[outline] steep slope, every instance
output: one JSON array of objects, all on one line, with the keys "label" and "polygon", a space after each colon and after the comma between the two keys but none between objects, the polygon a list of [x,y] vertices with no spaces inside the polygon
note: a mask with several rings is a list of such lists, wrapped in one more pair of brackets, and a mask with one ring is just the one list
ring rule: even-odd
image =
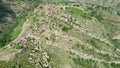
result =
[{"label": "steep slope", "polygon": [[[68,5],[60,4],[45,4],[47,3],[39,5],[37,8],[36,7],[32,13],[28,14],[26,21],[24,22],[22,31],[18,37],[7,46],[3,48],[4,49],[0,51],[0,61],[1,59],[0,66],[2,68],[52,68],[119,68],[120,66],[120,38],[118,37],[120,32],[120,16],[115,13],[116,10],[113,10],[113,8],[111,8],[94,4],[90,4],[70,3],[66,4]],[[4,56],[9,56],[7,57],[2,57]],[[9,58],[10,59],[5,59],[5,58]]]},{"label": "steep slope", "polygon": [[[37,1],[31,0],[1,0],[0,3],[0,47],[2,47],[9,43],[11,41],[17,37],[13,38],[12,36],[12,39],[10,33],[11,35],[14,29],[15,28],[19,25],[21,28],[22,26],[22,24],[25,20],[26,15],[27,17],[28,12],[32,11],[37,5],[41,3],[41,0],[35,0]],[[16,35],[17,36],[20,32],[22,30],[18,29],[20,30],[16,31],[16,33],[14,32]]]}]

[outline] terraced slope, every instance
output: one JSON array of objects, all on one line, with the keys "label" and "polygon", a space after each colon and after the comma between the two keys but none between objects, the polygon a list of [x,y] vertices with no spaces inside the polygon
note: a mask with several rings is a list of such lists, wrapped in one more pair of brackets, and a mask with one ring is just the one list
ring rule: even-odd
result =
[{"label": "terraced slope", "polygon": [[68,3],[67,5],[61,4],[42,4],[35,8],[33,12],[27,16],[26,20],[23,25],[22,30],[22,31],[17,38],[8,45],[4,47],[2,51],[0,51],[0,61],[1,59],[0,66],[2,68],[119,68],[120,66],[120,36],[119,38],[120,30],[120,16],[112,10],[112,8],[105,7],[97,5],[87,5],[75,3]]}]

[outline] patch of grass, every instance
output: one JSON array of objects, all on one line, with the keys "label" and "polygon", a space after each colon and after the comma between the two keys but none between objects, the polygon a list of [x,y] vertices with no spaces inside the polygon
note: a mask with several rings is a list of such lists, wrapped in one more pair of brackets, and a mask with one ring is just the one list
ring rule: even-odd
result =
[{"label": "patch of grass", "polygon": [[[91,39],[87,39],[87,43],[88,43],[94,47],[100,50],[111,51],[111,49],[112,47],[107,45],[110,45],[108,44],[107,44],[99,40],[94,38],[89,38]],[[105,49],[106,48],[108,49]]]},{"label": "patch of grass", "polygon": [[111,63],[111,67],[114,68],[119,68],[120,66],[120,64]]},{"label": "patch of grass", "polygon": [[[64,64],[63,58],[64,60],[64,57],[62,57],[58,56],[62,54],[60,54],[61,52],[55,50],[57,49],[52,49],[50,50],[49,50],[48,54],[50,58],[49,58],[48,62],[49,60],[50,65],[60,68],[63,66],[60,66]],[[58,50],[59,50],[59,49],[58,48]],[[58,52],[58,53],[57,54],[57,52]]]},{"label": "patch of grass", "polygon": [[100,22],[102,22],[103,19],[101,14],[103,13],[99,12],[100,9],[103,9],[103,11],[109,9],[106,7],[96,5],[96,8],[91,7],[87,7],[87,11],[90,11],[89,15],[92,17],[94,17]]},{"label": "patch of grass", "polygon": [[81,36],[83,36],[74,29],[71,29],[71,31],[70,29],[68,33],[74,37],[80,39],[81,39]]},{"label": "patch of grass", "polygon": [[73,58],[74,63],[77,64],[77,68],[81,67],[84,68],[96,68],[95,63],[96,62],[92,60],[88,60],[78,57],[77,58]]},{"label": "patch of grass", "polygon": [[[77,64],[76,67],[77,68],[110,68],[110,65],[107,63],[102,63],[104,62],[100,63],[99,63],[95,61],[90,59],[88,60],[89,59],[85,59],[78,57],[74,58],[73,59],[74,63]],[[112,65],[116,67],[112,67],[114,68],[118,68],[120,66],[116,64]]]},{"label": "patch of grass", "polygon": [[24,46],[16,45],[15,48],[18,49],[22,49],[23,47]]},{"label": "patch of grass", "polygon": [[[18,55],[17,53],[13,58],[8,61],[0,61],[0,68],[33,68],[34,65],[30,63],[29,62],[28,60],[29,54],[26,52],[23,53]],[[9,50],[6,50],[6,54],[10,54],[11,52],[11,54],[17,52],[19,50],[17,49],[13,49],[13,48]],[[18,56],[20,57],[15,57]]]},{"label": "patch of grass", "polygon": [[[15,23],[12,27],[13,28],[10,28],[7,32],[6,30],[5,36],[4,34],[2,39],[4,40],[2,40],[0,41],[1,43],[0,42],[1,46],[0,47],[2,47],[7,44],[11,41],[18,37],[19,34],[21,33],[23,25],[26,20],[26,16],[27,17],[29,13],[25,13],[23,14],[19,17],[17,19]],[[32,16],[31,19],[30,23],[33,25],[34,23],[38,21],[38,19],[36,17]],[[4,38],[5,39],[3,39],[3,38]]]},{"label": "patch of grass", "polygon": [[50,22],[55,23],[59,23],[59,20],[56,18],[54,18],[50,20],[52,21]]},{"label": "patch of grass", "polygon": [[11,38],[10,39],[12,40],[16,38],[17,38],[17,37],[20,33],[22,30],[23,23],[24,23],[26,19],[27,13],[24,13],[24,14],[20,16],[17,20],[17,22],[16,26],[13,31],[10,35]]},{"label": "patch of grass", "polygon": [[[40,0],[36,0],[36,1],[33,0],[29,1],[27,0],[23,3],[28,3],[26,4],[30,7],[29,8],[24,10],[26,11],[21,13],[21,12],[17,14],[20,14],[21,15],[16,18],[15,17],[13,22],[15,23],[11,24],[9,24],[9,26],[5,27],[7,28],[3,30],[5,31],[0,35],[0,47],[2,47],[8,44],[9,44],[9,42],[13,40],[18,36],[22,29],[22,26],[26,19],[27,18],[25,18],[28,13],[32,11],[33,11],[34,8],[38,6],[41,2]],[[11,16],[12,15],[15,15],[11,9],[9,8],[4,10],[6,11],[4,12],[8,12],[7,14],[7,16],[9,12]],[[0,4],[0,9],[1,8],[3,8],[3,6],[1,6],[3,4]],[[7,8],[7,4],[5,7]],[[17,1],[20,2],[22,1]],[[17,2],[16,0],[15,2]],[[16,4],[15,5],[16,7]],[[3,13],[2,14],[3,16]]]},{"label": "patch of grass", "polygon": [[[117,31],[120,31],[120,28],[117,26],[116,25],[117,22],[115,21],[105,20],[104,23],[103,23],[106,30],[106,33],[104,34],[105,36],[115,47],[120,48],[119,44],[120,46],[120,41],[116,39],[112,39],[115,35],[116,30]],[[113,22],[115,24],[110,23]]]},{"label": "patch of grass", "polygon": [[68,32],[68,30],[72,29],[72,28],[65,26],[63,26],[62,29],[62,31]]},{"label": "patch of grass", "polygon": [[77,17],[81,17],[87,19],[92,19],[92,17],[88,14],[90,13],[86,13],[79,9],[78,9],[71,7],[66,7],[65,11],[72,14]]},{"label": "patch of grass", "polygon": [[115,46],[115,47],[120,48],[119,44],[120,46],[120,41],[116,39],[111,39],[112,44],[116,45]]},{"label": "patch of grass", "polygon": [[47,51],[49,57],[49,61],[48,59],[50,65],[54,66],[52,67],[61,68],[66,68],[66,65],[69,65],[71,68],[74,64],[72,63],[74,63],[70,57],[71,53],[70,55],[70,52],[63,50],[65,49],[60,49],[59,47],[55,47],[51,45],[47,46],[48,47],[44,50],[48,50]]},{"label": "patch of grass", "polygon": [[92,40],[88,40],[88,44],[89,43],[97,48],[99,48],[97,46],[97,42],[95,40],[91,39]]},{"label": "patch of grass", "polygon": [[120,11],[117,11],[117,15],[120,16]]},{"label": "patch of grass", "polygon": [[10,28],[3,34],[2,38],[0,38],[1,39],[3,40],[0,40],[0,47],[2,47],[6,45],[11,41],[13,40],[18,36],[22,29],[22,26],[26,19],[25,17],[27,16],[27,13],[24,13],[24,14],[17,18],[15,24],[13,24],[11,28]]},{"label": "patch of grass", "polygon": [[38,23],[38,19],[34,16],[32,16],[31,19],[31,23],[32,25],[36,23],[37,21]]},{"label": "patch of grass", "polygon": [[[24,55],[20,55],[20,57],[18,58],[11,59],[11,60],[7,62],[5,61],[0,61],[0,68],[33,68],[34,64],[29,63],[28,58],[27,60],[28,56],[29,55],[24,54],[26,55],[22,54]],[[16,63],[17,62],[19,63]]]}]

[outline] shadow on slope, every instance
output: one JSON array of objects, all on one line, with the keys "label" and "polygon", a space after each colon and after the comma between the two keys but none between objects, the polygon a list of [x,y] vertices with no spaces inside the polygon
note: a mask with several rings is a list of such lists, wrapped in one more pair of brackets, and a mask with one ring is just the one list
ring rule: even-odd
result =
[{"label": "shadow on slope", "polygon": [[5,17],[15,17],[15,14],[9,7],[5,6],[6,5],[2,2],[0,2],[0,23],[3,22],[7,21],[5,19]]},{"label": "shadow on slope", "polygon": [[9,6],[4,3],[5,2],[0,1],[0,47],[4,45],[5,43],[5,39],[4,35],[5,37],[7,32],[9,35],[11,27],[10,29],[10,27],[14,24],[12,23],[14,18],[16,18],[16,16],[13,10],[8,7]]}]

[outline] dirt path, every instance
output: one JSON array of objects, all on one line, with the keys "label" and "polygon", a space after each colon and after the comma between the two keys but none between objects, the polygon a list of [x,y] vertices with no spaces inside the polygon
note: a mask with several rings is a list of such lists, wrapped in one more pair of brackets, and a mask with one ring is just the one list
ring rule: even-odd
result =
[{"label": "dirt path", "polygon": [[25,23],[23,25],[22,30],[18,37],[9,44],[4,47],[0,49],[0,60],[4,61],[8,61],[14,57],[14,56],[19,50],[13,48],[9,45],[11,44],[18,41],[19,40],[24,36],[25,36],[27,30],[29,25],[30,25],[28,21],[28,18]]}]

